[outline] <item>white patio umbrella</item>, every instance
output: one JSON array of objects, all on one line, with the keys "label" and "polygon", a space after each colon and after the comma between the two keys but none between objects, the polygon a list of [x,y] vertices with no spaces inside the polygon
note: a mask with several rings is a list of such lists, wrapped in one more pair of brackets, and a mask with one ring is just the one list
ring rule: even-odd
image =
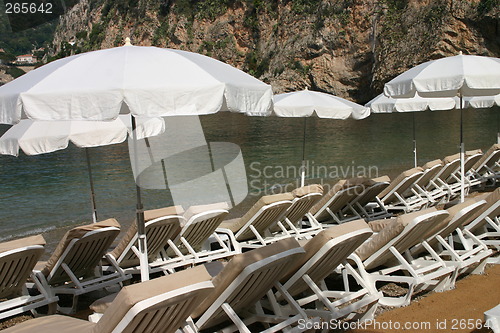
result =
[{"label": "white patio umbrella", "polygon": [[413,97],[417,92],[423,97],[451,97],[458,96],[460,100],[461,119],[460,130],[461,179],[461,193],[460,200],[463,201],[465,196],[464,153],[462,116],[464,106],[463,97],[486,96],[493,96],[500,93],[500,59],[498,58],[470,55],[464,55],[460,54],[456,56],[447,57],[423,63],[401,74],[384,85],[384,95],[396,98],[402,98]]},{"label": "white patio umbrella", "polygon": [[301,186],[303,186],[305,181],[305,154],[306,134],[307,118],[315,115],[320,118],[339,119],[348,119],[346,118],[362,119],[368,117],[370,113],[369,108],[360,105],[342,98],[330,94],[307,90],[280,94],[274,96],[274,115],[281,117],[304,117],[304,127],[302,157]]},{"label": "white patio umbrella", "polygon": [[[204,115],[226,110],[253,115],[266,115],[270,113],[272,101],[272,90],[270,86],[243,72],[229,65],[209,57],[194,53],[184,51],[151,47],[132,46],[128,39],[125,46],[79,54],[55,61],[34,70],[1,87],[0,88],[0,123],[13,124],[26,117],[38,120],[113,120],[120,114],[130,114],[134,116],[151,117],[183,115]],[[141,266],[141,278],[147,281],[148,275],[143,207],[141,199],[140,187],[136,186],[137,192],[137,217]],[[132,128],[136,129],[134,117],[132,117]]]},{"label": "white patio umbrella", "polygon": [[[372,113],[412,112],[429,110],[433,111],[438,110],[450,110],[455,108],[456,104],[455,99],[450,97],[434,98],[423,98],[417,94],[412,98],[394,98],[388,97],[383,94],[380,94],[364,106],[369,107]],[[413,113],[413,142],[414,162],[414,166],[417,167],[417,151],[416,130],[415,113]]]},{"label": "white patio umbrella", "polygon": [[[132,133],[130,115],[120,115],[117,119],[110,121],[38,121],[23,119],[4,133],[0,138],[0,154],[18,156],[20,148],[27,155],[35,155],[53,152],[67,148],[70,141],[78,147],[85,149],[90,186],[92,216],[93,222],[97,222],[97,213],[90,158],[88,148],[109,145],[124,142],[129,134]],[[139,118],[137,128],[137,135],[138,139],[159,135],[166,129],[162,118]]]}]

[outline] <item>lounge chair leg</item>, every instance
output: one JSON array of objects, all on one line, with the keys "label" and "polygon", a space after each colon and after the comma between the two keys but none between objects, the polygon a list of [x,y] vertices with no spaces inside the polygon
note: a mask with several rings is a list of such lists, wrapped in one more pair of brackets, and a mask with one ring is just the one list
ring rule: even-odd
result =
[{"label": "lounge chair leg", "polygon": [[487,263],[486,257],[485,260],[482,260],[477,267],[473,270],[472,270],[471,274],[476,274],[476,275],[480,274],[484,274],[484,270]]},{"label": "lounge chair leg", "polygon": [[50,315],[55,314],[57,310],[57,302],[52,303],[48,304],[48,309],[47,314]]},{"label": "lounge chair leg", "polygon": [[250,331],[240,318],[238,316],[234,310],[233,310],[229,304],[225,303],[224,302],[221,306],[222,308],[237,327],[240,332],[245,333],[251,333]]},{"label": "lounge chair leg", "polygon": [[385,296],[380,298],[379,302],[381,305],[397,307],[402,307],[407,306],[410,304],[411,298],[415,289],[415,285],[413,283],[409,285],[407,294],[405,296],[399,297],[389,297]]},{"label": "lounge chair leg", "polygon": [[460,272],[458,268],[457,268],[448,276],[444,276],[439,283],[435,285],[434,291],[439,292],[450,290],[455,288],[455,284],[457,279],[460,274]]}]

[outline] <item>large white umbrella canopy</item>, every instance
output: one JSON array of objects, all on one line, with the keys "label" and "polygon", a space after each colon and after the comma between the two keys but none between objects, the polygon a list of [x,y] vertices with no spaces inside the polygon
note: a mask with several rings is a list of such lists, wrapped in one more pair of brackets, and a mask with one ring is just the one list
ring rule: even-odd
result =
[{"label": "large white umbrella canopy", "polygon": [[[421,97],[417,94],[411,98],[394,98],[388,97],[383,94],[380,94],[365,105],[365,106],[370,108],[371,112],[376,113],[410,112],[422,111],[429,110],[433,111],[440,110],[450,110],[456,108],[456,101],[454,97],[428,98]],[[414,166],[417,167],[417,150],[415,117],[413,113],[413,142],[414,162]]]},{"label": "large white umbrella canopy", "polygon": [[[110,121],[36,121],[28,119],[24,119],[6,131],[0,138],[0,154],[18,156],[20,149],[27,155],[38,155],[53,152],[67,148],[70,142],[81,148],[85,148],[90,185],[92,212],[92,220],[97,223],[97,213],[90,158],[90,154],[87,148],[121,143],[125,141],[128,135],[132,133],[130,116],[120,115],[117,119]],[[136,132],[139,139],[156,136],[164,132],[165,126],[163,118],[138,118]]]},{"label": "large white umbrella canopy", "polygon": [[265,114],[271,110],[272,91],[270,86],[243,72],[229,65],[209,57],[190,52],[153,47],[125,46],[79,54],[51,62],[22,76],[0,88],[0,123],[13,124],[24,118],[40,120],[113,120],[121,113],[130,113],[135,116],[153,117],[181,115],[195,115],[212,114],[222,110],[255,114]]},{"label": "large white umbrella canopy", "polygon": [[[461,114],[464,107],[462,97],[487,96],[493,96],[500,93],[500,59],[498,58],[470,55],[460,55],[433,60],[423,63],[401,74],[384,85],[384,95],[396,98],[414,97],[417,92],[424,97],[450,97],[459,96]],[[460,127],[461,178],[461,202],[465,198],[464,151],[462,121]]]},{"label": "large white umbrella canopy", "polygon": [[305,156],[306,124],[307,118],[315,115],[320,118],[339,119],[348,119],[346,118],[362,119],[368,117],[370,113],[369,108],[363,106],[342,98],[329,94],[321,92],[307,90],[285,93],[274,96],[274,115],[281,117],[304,117],[304,129],[301,184],[303,187],[305,179]]},{"label": "large white umbrella canopy", "polygon": [[[272,102],[272,90],[270,86],[243,72],[229,65],[209,57],[194,53],[184,51],[151,47],[131,46],[128,39],[125,46],[80,54],[55,61],[32,71],[5,85],[0,88],[0,123],[13,124],[24,118],[39,120],[115,120],[119,114],[148,117],[210,114],[225,110],[253,115],[266,115],[270,113]],[[147,280],[148,276],[143,206],[141,200],[140,189],[137,185],[137,217],[142,280]],[[132,128],[136,129],[134,117],[132,118]]]},{"label": "large white umbrella canopy", "polygon": [[453,97],[460,94],[463,96],[492,96],[500,93],[500,59],[491,57],[458,54],[460,55],[433,60],[423,63],[401,74],[384,85],[384,95],[396,98],[400,98],[413,97],[417,91],[422,97]]}]

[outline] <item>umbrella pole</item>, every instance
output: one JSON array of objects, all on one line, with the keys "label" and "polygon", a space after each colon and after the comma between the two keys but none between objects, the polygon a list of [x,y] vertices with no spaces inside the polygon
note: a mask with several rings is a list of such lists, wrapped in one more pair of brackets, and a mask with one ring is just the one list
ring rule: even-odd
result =
[{"label": "umbrella pole", "polygon": [[[147,255],[147,247],[145,231],[144,210],[141,198],[141,191],[140,187],[136,182],[136,195],[137,199],[136,212],[136,218],[138,237],[139,257],[141,277],[141,281],[145,281],[149,280],[148,258]],[[135,119],[131,114],[132,129],[135,155],[134,158],[137,167],[137,144],[136,123]]]},{"label": "umbrella pole", "polygon": [[89,179],[90,187],[91,203],[92,215],[93,223],[97,223],[97,212],[95,198],[95,194],[93,180],[91,165],[90,158],[90,154],[88,148],[85,148],[85,151],[87,164]]},{"label": "umbrella pole", "polygon": [[305,117],[304,120],[303,137],[302,158],[301,177],[301,187],[304,186],[305,182],[305,177],[306,163],[305,158],[306,138],[306,131],[307,121],[307,117]]},{"label": "umbrella pole", "polygon": [[415,116],[415,112],[412,112],[413,118],[413,143],[414,161],[414,166],[416,169],[417,165],[417,150],[416,133],[416,125]]},{"label": "umbrella pole", "polygon": [[461,178],[460,198],[460,202],[464,202],[465,198],[465,151],[463,139],[463,100],[462,93],[460,90],[460,96],[459,94],[460,100],[460,148]]},{"label": "umbrella pole", "polygon": [[497,112],[497,143],[500,144],[500,112]]}]

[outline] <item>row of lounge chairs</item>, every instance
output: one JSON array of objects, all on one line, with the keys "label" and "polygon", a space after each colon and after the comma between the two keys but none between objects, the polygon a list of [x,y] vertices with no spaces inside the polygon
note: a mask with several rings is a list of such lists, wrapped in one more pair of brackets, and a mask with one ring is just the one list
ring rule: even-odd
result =
[{"label": "row of lounge chairs", "polygon": [[[390,194],[392,188],[402,188],[385,177],[377,179],[358,179],[341,181],[324,194],[320,185],[309,185],[289,193],[264,196],[241,218],[224,222],[228,208],[222,204],[192,207],[185,212],[178,206],[145,212],[150,272],[160,271],[170,275],[147,282],[124,287],[118,294],[96,302],[91,308],[97,313],[91,317],[97,324],[69,319],[63,316],[48,316],[17,325],[10,330],[20,332],[31,327],[80,327],[84,330],[111,331],[153,331],[156,324],[176,330],[180,327],[186,332],[224,327],[230,330],[248,331],[251,324],[259,321],[261,330],[278,331],[290,326],[300,331],[299,323],[345,318],[371,319],[378,304],[399,306],[408,304],[415,292],[432,289],[438,291],[452,288],[458,276],[467,272],[480,273],[493,253],[500,249],[500,189],[470,198],[466,202],[443,209],[421,205],[423,209],[391,218],[381,198]],[[71,294],[75,298],[70,310],[75,311],[79,294],[122,283],[138,272],[137,235],[134,223],[113,250],[107,251],[119,231],[119,224],[113,219],[72,229],[64,237],[47,263],[40,263],[33,268],[42,252],[44,241],[40,236],[0,244],[0,260],[14,250],[19,261],[2,262],[2,273],[8,282],[1,296],[10,300],[0,303],[1,319],[51,303],[51,312],[60,295]],[[495,179],[498,162],[489,165],[481,176],[474,168],[469,173],[470,180],[483,184]],[[390,282],[407,284],[407,292],[402,297],[384,296],[382,286]],[[24,273],[9,278],[8,267],[25,267]],[[36,247],[36,256],[28,260],[27,248]],[[487,163],[486,153],[474,163]],[[173,286],[169,290],[159,287],[163,282]],[[200,280],[186,279],[199,275]],[[32,280],[25,284],[29,274]],[[177,279],[186,283],[177,285]],[[228,262],[216,261],[225,258]]]}]

